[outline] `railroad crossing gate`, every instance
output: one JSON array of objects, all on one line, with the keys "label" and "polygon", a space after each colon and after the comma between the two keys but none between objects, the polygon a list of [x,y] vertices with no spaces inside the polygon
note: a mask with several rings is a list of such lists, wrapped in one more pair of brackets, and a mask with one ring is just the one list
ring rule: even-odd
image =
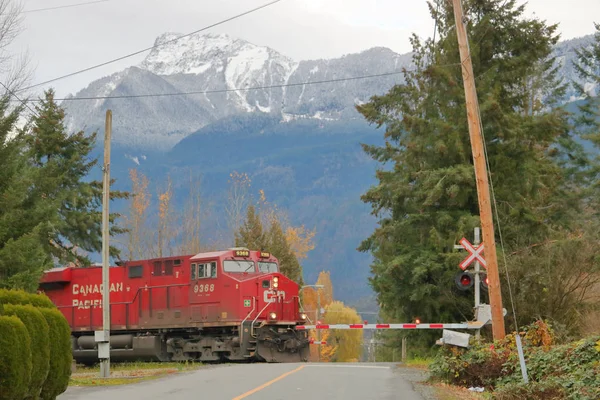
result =
[{"label": "railroad crossing gate", "polygon": [[474,330],[481,329],[486,323],[481,321],[475,321],[477,322],[453,323],[422,323],[418,324],[412,323],[386,324],[328,324],[306,325],[297,325],[295,330],[308,330],[313,329],[317,330],[338,329],[358,329],[369,330],[392,329],[404,329],[408,330],[413,329],[464,329]]},{"label": "railroad crossing gate", "polygon": [[471,254],[460,263],[460,267],[463,271],[466,270],[471,263],[476,260],[485,268],[487,268],[486,262],[484,258],[481,253],[483,253],[484,249],[484,243],[481,243],[476,249],[464,236],[460,241],[460,245]]}]

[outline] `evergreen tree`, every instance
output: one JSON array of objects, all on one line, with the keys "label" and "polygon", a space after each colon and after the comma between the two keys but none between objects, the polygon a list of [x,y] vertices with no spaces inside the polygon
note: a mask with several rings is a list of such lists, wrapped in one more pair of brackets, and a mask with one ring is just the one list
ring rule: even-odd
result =
[{"label": "evergreen tree", "polygon": [[38,179],[38,171],[30,166],[24,152],[24,132],[16,129],[16,123],[20,115],[21,108],[9,111],[10,98],[4,96],[0,101],[0,287],[21,289],[33,291],[37,288],[40,276],[43,270],[52,266],[52,260],[43,247],[43,242],[49,239],[57,219],[56,204],[50,199],[44,198],[42,193],[34,189],[34,184]]},{"label": "evergreen tree", "polygon": [[[39,173],[34,187],[44,198],[49,199],[57,206],[59,218],[53,222],[53,236],[45,243],[46,251],[60,262],[78,262],[86,266],[91,262],[80,250],[87,252],[100,252],[102,247],[101,227],[102,223],[102,181],[89,180],[89,174],[97,164],[97,160],[90,160],[89,156],[94,147],[96,138],[95,132],[87,137],[83,130],[69,135],[64,124],[65,112],[54,100],[54,92],[50,90],[45,93],[45,97],[36,107],[37,112],[30,122],[30,131],[26,138],[28,147],[27,154],[32,165]],[[110,218],[111,225],[110,234],[115,235],[125,231],[114,223],[119,214],[111,213]],[[126,193],[111,190],[111,199],[126,198]],[[110,252],[112,256],[118,256],[119,250],[111,245]]]},{"label": "evergreen tree", "polygon": [[[458,293],[454,287],[454,277],[459,271],[458,264],[465,255],[452,249],[464,235],[470,238],[474,227],[479,225],[477,193],[468,130],[463,84],[452,3],[440,0],[429,6],[438,27],[439,41],[412,39],[414,70],[404,72],[405,82],[395,86],[385,95],[373,97],[370,102],[356,108],[368,122],[385,128],[385,146],[362,146],[371,157],[390,168],[377,170],[378,183],[362,196],[363,201],[371,204],[374,213],[380,220],[375,232],[361,244],[359,250],[371,252],[374,257],[371,282],[383,310],[394,319],[409,320],[417,316],[423,321],[460,321],[472,318],[472,293]],[[548,26],[542,21],[523,17],[524,6],[517,6],[515,0],[469,0],[464,2],[472,58],[491,173],[504,239],[508,251],[530,245],[547,237],[553,229],[567,226],[571,214],[577,211],[578,197],[566,191],[572,160],[582,155],[570,135],[566,113],[555,106],[564,92],[564,86],[557,82],[555,63],[549,57],[552,47],[558,40],[555,25]]]},{"label": "evergreen tree", "polygon": [[[577,60],[574,64],[575,70],[583,83],[574,83],[574,86],[578,93],[583,99],[582,103],[579,107],[580,115],[577,119],[578,127],[583,137],[593,143],[596,149],[600,150],[600,24],[595,24],[596,31],[594,36],[595,40],[593,44],[588,48],[583,48],[576,50]],[[597,155],[593,168],[590,171],[590,182],[595,190],[592,199],[595,205],[591,206],[599,213],[598,202],[600,202],[600,155]],[[589,88],[594,88],[596,93],[590,93]]]},{"label": "evergreen tree", "polygon": [[279,260],[280,268],[281,273],[287,277],[300,285],[304,285],[302,268],[299,262],[289,244],[278,220],[274,219],[271,224],[268,234],[269,251]]},{"label": "evergreen tree", "polygon": [[261,221],[261,217],[254,205],[250,204],[247,209],[246,219],[235,235],[235,245],[241,247],[245,247],[251,250],[258,250],[267,251],[274,255],[279,261],[281,273],[299,284],[303,285],[302,268],[288,241],[279,221],[276,217],[269,218],[271,223],[268,230],[264,229]]},{"label": "evergreen tree", "polygon": [[247,209],[246,219],[240,228],[238,232],[235,233],[235,245],[239,247],[245,247],[251,250],[257,250],[261,251],[266,249],[268,246],[267,237],[263,230],[262,223],[254,205],[250,204]]}]

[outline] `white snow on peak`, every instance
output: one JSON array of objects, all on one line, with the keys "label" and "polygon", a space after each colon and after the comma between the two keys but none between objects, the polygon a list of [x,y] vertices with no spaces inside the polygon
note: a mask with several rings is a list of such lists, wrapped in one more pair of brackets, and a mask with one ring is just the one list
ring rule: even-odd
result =
[{"label": "white snow on peak", "polygon": [[[156,46],[139,66],[158,75],[191,74],[202,74],[214,67],[216,73],[226,68],[229,70],[229,65],[233,65],[235,71],[225,71],[231,77],[245,71],[263,68],[265,63],[272,54],[269,48],[255,45],[244,40],[231,37],[225,34],[195,34],[178,39],[183,34],[173,33],[165,33],[157,38],[155,42]],[[278,54],[282,58],[286,58]]]}]

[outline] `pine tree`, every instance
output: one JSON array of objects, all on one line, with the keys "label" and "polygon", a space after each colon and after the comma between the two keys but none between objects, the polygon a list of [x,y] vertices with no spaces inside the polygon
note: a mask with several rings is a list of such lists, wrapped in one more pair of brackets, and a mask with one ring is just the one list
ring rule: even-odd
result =
[{"label": "pine tree", "polygon": [[9,112],[10,99],[4,96],[0,101],[0,287],[21,289],[33,291],[38,287],[39,279],[44,269],[52,266],[52,260],[43,247],[43,242],[50,237],[57,215],[55,204],[52,199],[45,198],[41,192],[32,189],[38,178],[38,172],[30,166],[24,152],[24,134],[15,127],[21,111],[20,107]]},{"label": "pine tree", "polygon": [[297,257],[287,239],[287,237],[281,226],[281,224],[275,213],[269,212],[269,218],[264,218],[271,223],[267,230],[264,229],[261,216],[257,211],[254,205],[250,204],[247,208],[246,219],[235,234],[235,245],[247,248],[251,250],[258,250],[267,251],[274,255],[279,261],[281,272],[290,279],[301,285],[303,284],[302,269]]},{"label": "pine tree", "polygon": [[[577,59],[574,63],[575,70],[583,83],[575,83],[573,84],[577,92],[583,99],[582,104],[578,106],[580,114],[576,121],[583,138],[591,141],[598,151],[600,148],[600,24],[595,24],[596,31],[594,36],[595,42],[588,48],[583,48],[576,50]],[[592,195],[592,202],[597,205],[593,207],[599,215],[600,211],[597,206],[600,201],[600,155],[597,156],[588,176],[592,187],[595,191]],[[591,93],[586,88],[595,88],[595,93]]]},{"label": "pine tree", "polygon": [[[385,312],[398,319],[409,320],[418,315],[423,321],[460,321],[472,315],[472,294],[457,293],[454,287],[454,278],[463,255],[452,249],[462,236],[471,237],[474,226],[479,226],[477,193],[468,130],[463,85],[452,4],[441,0],[429,5],[431,13],[437,24],[440,40],[422,42],[416,36],[412,38],[414,70],[404,71],[405,82],[395,86],[385,95],[372,97],[371,101],[357,108],[367,121],[385,129],[385,146],[362,146],[370,156],[388,168],[377,170],[378,183],[362,196],[363,201],[371,204],[373,212],[380,220],[375,231],[358,249],[374,254],[371,283]],[[517,6],[514,0],[471,0],[464,2],[472,57],[493,184],[507,250],[528,246],[547,237],[553,228],[565,226],[578,205],[576,195],[568,195],[565,189],[571,152],[580,151],[570,135],[566,113],[555,106],[564,92],[564,86],[557,82],[555,64],[549,57],[553,45],[557,42],[556,26],[523,16],[524,6]]]},{"label": "pine tree", "polygon": [[268,233],[268,249],[279,261],[281,273],[287,277],[300,285],[304,285],[302,268],[299,262],[286,239],[285,233],[284,233],[278,220],[273,220]]},{"label": "pine tree", "polygon": [[[65,112],[54,100],[54,92],[50,90],[45,92],[45,96],[36,107],[36,114],[30,122],[30,133],[25,137],[28,145],[27,154],[33,167],[37,170],[38,178],[35,183],[35,189],[57,206],[59,217],[53,224],[53,235],[45,244],[47,252],[61,262],[71,262],[76,261],[87,266],[90,261],[82,252],[100,252],[102,245],[101,234],[102,212],[102,181],[87,180],[92,170],[97,164],[97,160],[90,160],[89,156],[95,145],[96,133],[86,136],[83,130],[69,135],[64,124]],[[110,234],[115,235],[125,231],[114,223],[119,214],[111,213],[110,218],[111,225]],[[127,193],[111,190],[111,199],[127,198]],[[112,256],[118,256],[120,250],[111,246],[110,252]]]},{"label": "pine tree", "polygon": [[235,245],[239,247],[245,247],[251,250],[257,250],[261,251],[266,249],[268,246],[268,238],[263,229],[262,223],[259,214],[258,214],[254,205],[250,204],[247,208],[247,212],[246,219],[240,228],[238,232],[235,233]]}]

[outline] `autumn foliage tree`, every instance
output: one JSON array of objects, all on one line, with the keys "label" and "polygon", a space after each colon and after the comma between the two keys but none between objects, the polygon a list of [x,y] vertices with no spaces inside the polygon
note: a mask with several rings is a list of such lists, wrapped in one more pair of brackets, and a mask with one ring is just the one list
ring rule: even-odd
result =
[{"label": "autumn foliage tree", "polygon": [[[235,245],[239,247],[246,247],[253,250],[262,250],[270,252],[279,260],[281,272],[289,278],[302,286],[304,282],[302,268],[299,259],[306,258],[308,252],[314,248],[312,240],[315,233],[307,230],[303,227],[294,227],[289,222],[288,216],[274,204],[267,201],[264,190],[259,190],[259,199],[256,204],[251,203],[246,207],[246,219],[241,221],[234,235]],[[236,197],[245,198],[243,189],[250,181],[245,174],[235,174],[236,180],[230,192],[230,198],[235,198],[231,194],[237,193]],[[228,216],[232,217],[235,214],[228,211]],[[233,210],[234,206],[230,205],[229,209]],[[232,203],[240,204],[241,200]]]},{"label": "autumn foliage tree", "polygon": [[[328,341],[327,346],[335,346],[335,351],[330,361],[341,362],[356,362],[360,357],[362,352],[363,336],[363,330],[354,329],[348,330],[331,330],[328,335]],[[357,324],[363,321],[355,309],[347,306],[341,301],[334,301],[326,307],[326,311],[324,317],[324,323],[329,324]],[[322,351],[329,351],[325,347]]]},{"label": "autumn foliage tree", "polygon": [[129,174],[131,182],[131,192],[129,210],[129,214],[126,218],[126,229],[127,227],[126,239],[127,255],[129,260],[141,259],[144,258],[147,227],[147,211],[150,204],[151,198],[148,188],[148,178],[136,169],[130,169]]},{"label": "autumn foliage tree", "polygon": [[[346,306],[340,301],[335,301],[331,279],[329,271],[321,271],[315,285],[324,287],[320,288],[308,287],[303,291],[303,309],[312,321],[315,322],[319,305],[325,311],[322,315],[319,311],[319,318],[323,323],[332,324],[346,324],[361,323],[361,318],[354,309]],[[322,330],[318,336],[316,330],[311,330],[309,334],[311,338],[327,343],[311,345],[310,359],[314,361],[329,362],[345,362],[358,360],[361,355],[363,338],[362,331],[348,330]]]}]

